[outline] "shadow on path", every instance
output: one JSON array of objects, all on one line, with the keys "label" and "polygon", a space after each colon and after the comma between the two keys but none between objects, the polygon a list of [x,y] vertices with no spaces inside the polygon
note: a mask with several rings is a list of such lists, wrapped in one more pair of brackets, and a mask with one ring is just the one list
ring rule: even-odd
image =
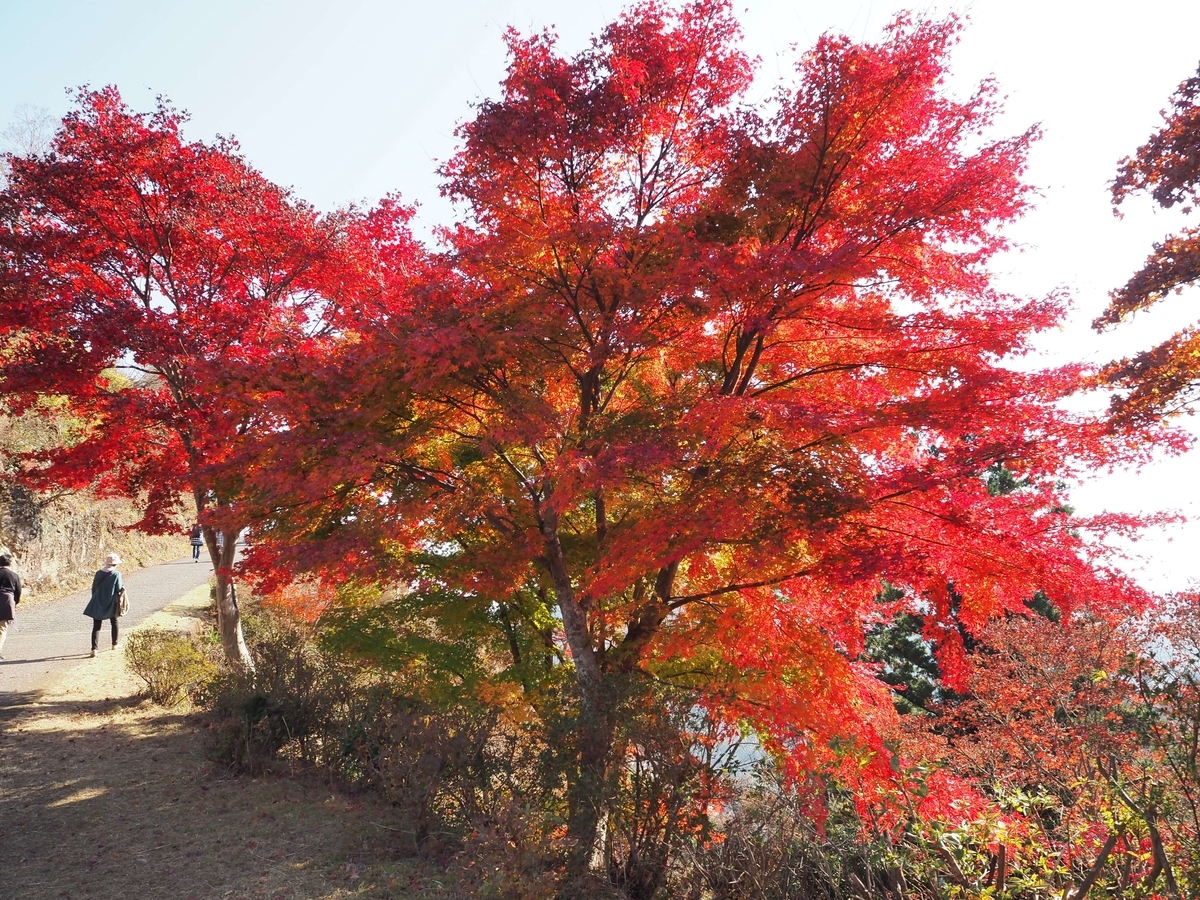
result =
[{"label": "shadow on path", "polygon": [[25,664],[67,660],[81,660],[90,658],[90,652],[82,652],[80,653],[46,657],[35,659],[22,659],[18,660],[8,659],[0,660],[0,667],[20,665]]},{"label": "shadow on path", "polygon": [[[5,864],[0,877],[4,897],[93,898],[104,900],[255,898],[407,898],[415,895],[394,889],[396,865],[408,872],[391,847],[397,824],[386,805],[333,791],[327,783],[309,778],[232,778],[205,758],[206,727],[198,716],[157,708],[140,698],[124,696],[105,699],[30,701],[0,739],[0,819],[4,830]],[[391,887],[367,892],[365,877],[380,863],[387,865]]]}]

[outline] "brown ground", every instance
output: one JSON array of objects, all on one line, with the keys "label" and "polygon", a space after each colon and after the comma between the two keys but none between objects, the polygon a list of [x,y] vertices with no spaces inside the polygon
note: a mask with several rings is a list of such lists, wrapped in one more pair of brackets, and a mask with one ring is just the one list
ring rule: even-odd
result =
[{"label": "brown ground", "polygon": [[[317,898],[337,900],[381,898],[447,900],[465,895],[454,889],[454,872],[403,857],[397,850],[404,829],[394,810],[370,797],[353,796],[313,777],[232,778],[203,757],[204,722],[187,710],[164,710],[139,697],[140,683],[124,669],[122,652],[106,652],[76,668],[42,697],[0,725],[0,897],[147,900],[151,898]],[[204,604],[208,588],[202,588],[154,616],[144,627],[185,627]]]}]

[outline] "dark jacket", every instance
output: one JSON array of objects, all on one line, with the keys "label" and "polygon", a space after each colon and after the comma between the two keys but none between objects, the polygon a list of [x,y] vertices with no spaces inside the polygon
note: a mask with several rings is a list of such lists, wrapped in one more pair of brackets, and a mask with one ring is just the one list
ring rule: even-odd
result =
[{"label": "dark jacket", "polygon": [[115,569],[107,570],[101,569],[96,572],[93,581],[90,601],[82,614],[98,620],[108,619],[116,616],[117,595],[123,586],[123,582],[120,572]]},{"label": "dark jacket", "polygon": [[[0,567],[0,592],[11,592],[14,597],[14,603],[20,603],[22,586],[19,576],[9,567]],[[9,612],[7,603],[0,603],[0,620],[8,620]]]}]

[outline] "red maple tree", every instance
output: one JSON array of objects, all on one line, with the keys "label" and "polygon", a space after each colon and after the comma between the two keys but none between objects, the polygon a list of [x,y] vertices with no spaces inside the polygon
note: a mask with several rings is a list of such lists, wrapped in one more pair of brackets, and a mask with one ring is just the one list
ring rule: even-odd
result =
[{"label": "red maple tree", "polygon": [[[1140,603],[1141,593],[1105,563],[1101,535],[1136,524],[1114,516],[1085,521],[1067,511],[1060,480],[1081,469],[1113,463],[1121,451],[1098,422],[1065,413],[1057,402],[1080,384],[1078,369],[1026,372],[1006,364],[1063,314],[1063,298],[1019,299],[993,289],[987,263],[1007,246],[1000,227],[1026,211],[1023,165],[1034,132],[994,140],[995,85],[954,100],[942,85],[958,22],[897,19],[879,44],[826,35],[798,60],[796,81],[759,110],[739,106],[752,77],[728,3],[699,0],[674,11],[649,2],[627,11],[579,55],[560,56],[552,35],[508,35],[510,62],[500,98],[484,102],[461,130],[462,148],[445,168],[446,192],[467,211],[427,278],[397,281],[295,391],[271,395],[289,436],[258,447],[271,477],[249,488],[267,522],[260,559],[292,571],[312,568],[315,544],[323,577],[383,580],[404,586],[396,603],[433,610],[475,605],[493,614],[518,666],[530,652],[569,653],[580,703],[570,829],[585,856],[603,812],[618,687],[644,676],[690,685],[729,726],[748,722],[797,771],[838,758],[886,780],[893,772],[875,726],[892,711],[874,670],[856,662],[866,625],[905,610],[921,612],[950,683],[967,674],[962,639],[1042,590],[1067,614],[1084,601],[1102,612]],[[1021,487],[993,497],[983,473],[1001,466]],[[899,589],[893,601],[878,602],[882,579]]]},{"label": "red maple tree", "polygon": [[64,397],[83,425],[77,438],[29,460],[25,476],[36,485],[95,486],[103,493],[124,495],[140,504],[143,515],[136,527],[152,532],[180,530],[181,496],[192,494],[218,580],[218,609],[223,646],[233,662],[249,666],[232,578],[236,536],[248,523],[214,473],[246,433],[270,425],[241,399],[252,374],[306,355],[327,325],[320,319],[346,282],[345,234],[350,215],[323,217],[261,176],[238,155],[235,143],[220,138],[212,145],[184,140],[179,130],[186,118],[161,101],[150,115],[132,112],[112,87],[80,92],[46,154],[8,158],[8,185],[0,196],[0,326],[8,349],[0,369],[7,403],[18,410],[46,393]]},{"label": "red maple tree", "polygon": [[[1200,70],[1182,83],[1171,99],[1171,108],[1163,113],[1164,124],[1133,156],[1123,160],[1112,186],[1113,205],[1118,208],[1133,194],[1146,192],[1163,208],[1181,207],[1184,213],[1192,212],[1200,198]],[[1103,381],[1119,389],[1112,406],[1122,420],[1132,422],[1177,414],[1189,408],[1200,394],[1200,330],[1193,326],[1183,329],[1155,347],[1107,366],[1101,375]],[[1200,228],[1192,226],[1157,243],[1141,269],[1124,286],[1112,292],[1109,306],[1093,325],[1098,329],[1108,328],[1157,303],[1170,294],[1200,282]]]}]

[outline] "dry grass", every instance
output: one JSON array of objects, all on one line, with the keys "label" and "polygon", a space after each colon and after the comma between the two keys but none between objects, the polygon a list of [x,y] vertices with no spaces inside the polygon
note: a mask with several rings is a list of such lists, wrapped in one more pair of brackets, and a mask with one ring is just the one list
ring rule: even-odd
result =
[{"label": "dry grass", "polygon": [[[404,828],[393,809],[371,798],[342,793],[321,780],[288,777],[234,778],[214,769],[202,752],[204,726],[196,715],[158,708],[137,696],[140,684],[124,669],[121,651],[79,665],[52,690],[0,726],[0,817],[4,862],[0,875],[0,894],[13,897],[141,900],[145,898],[324,898],[450,899],[467,896],[451,868],[401,857],[397,851]],[[200,616],[207,590],[202,588],[150,619],[150,626],[187,627],[189,618]]]}]

